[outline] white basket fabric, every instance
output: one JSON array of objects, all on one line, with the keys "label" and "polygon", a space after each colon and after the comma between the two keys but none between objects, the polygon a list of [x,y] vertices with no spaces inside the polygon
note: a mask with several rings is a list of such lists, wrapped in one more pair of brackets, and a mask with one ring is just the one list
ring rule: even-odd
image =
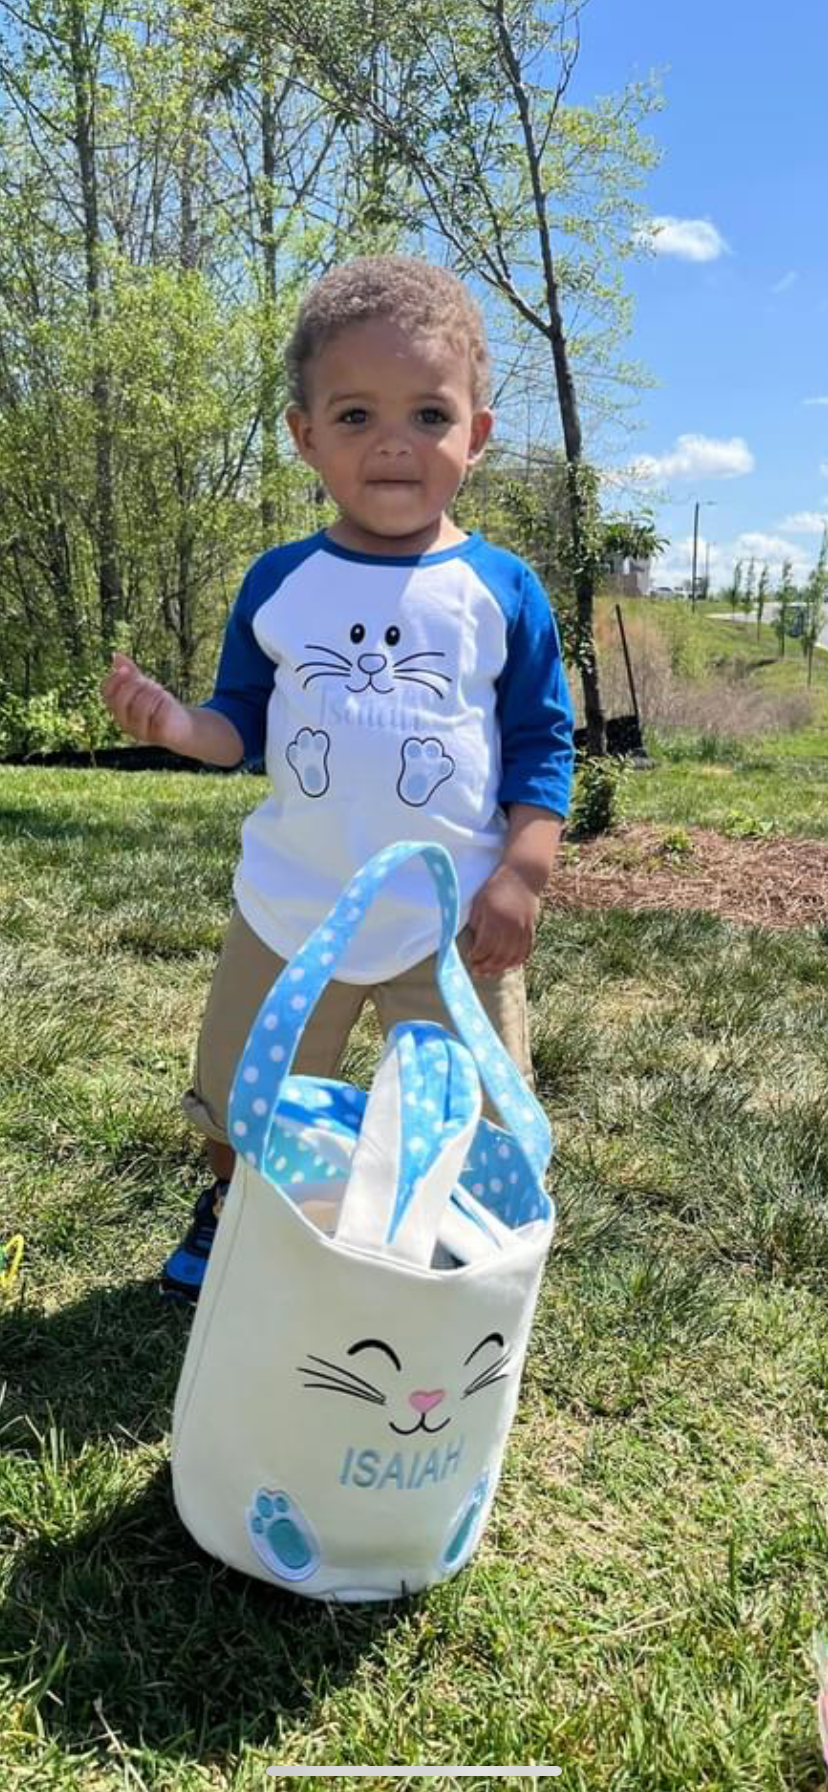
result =
[{"label": "white basket fabric", "polygon": [[[369,860],[278,979],[257,1016],[238,1067],[230,1101],[230,1136],[239,1156],[203,1284],[177,1393],[173,1425],[173,1485],[178,1514],[203,1549],[235,1568],[308,1597],[347,1601],[392,1599],[455,1574],[475,1549],[492,1505],[513,1413],[540,1279],[554,1228],[554,1207],[542,1184],[552,1145],[548,1122],[492,1029],[456,950],[457,888],[451,857],[440,845],[402,842]],[[306,1021],[373,897],[400,864],[419,853],[433,879],[443,918],[436,976],[456,1032],[415,1021],[391,1032],[369,1095],[340,1081],[291,1076],[291,1064]],[[481,1119],[481,1082],[503,1120],[502,1127]]]}]

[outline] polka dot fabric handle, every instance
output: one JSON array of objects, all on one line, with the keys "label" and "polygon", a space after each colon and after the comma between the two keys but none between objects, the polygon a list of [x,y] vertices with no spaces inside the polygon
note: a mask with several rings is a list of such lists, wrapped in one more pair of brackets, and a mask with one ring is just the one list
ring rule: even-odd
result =
[{"label": "polka dot fabric handle", "polygon": [[366,863],[348,884],[328,917],[316,928],[277,979],[261,1007],[249,1035],[236,1072],[229,1103],[230,1143],[261,1171],[268,1147],[272,1118],[304,1028],[356,930],[384,882],[407,860],[422,855],[434,881],[442,914],[440,959],[450,950],[457,926],[458,892],[452,860],[443,847],[405,841],[382,850]]},{"label": "polka dot fabric handle", "polygon": [[505,1122],[537,1182],[542,1185],[552,1148],[551,1130],[545,1114],[508,1054],[475,993],[472,981],[453,944],[438,964],[437,981],[458,1035],[471,1051],[481,1080],[492,1102]]},{"label": "polka dot fabric handle", "polygon": [[458,1034],[472,1053],[483,1083],[537,1179],[542,1180],[552,1145],[546,1117],[520,1076],[483,1011],[454,944],[458,918],[458,888],[453,863],[446,849],[436,844],[401,842],[374,855],[351,880],[328,917],[309,937],[273,985],[254,1022],[236,1072],[229,1103],[229,1142],[247,1161],[262,1171],[282,1084],[289,1073],[304,1027],[351,939],[382,885],[405,861],[421,855],[433,879],[441,911],[441,932],[436,977]]}]

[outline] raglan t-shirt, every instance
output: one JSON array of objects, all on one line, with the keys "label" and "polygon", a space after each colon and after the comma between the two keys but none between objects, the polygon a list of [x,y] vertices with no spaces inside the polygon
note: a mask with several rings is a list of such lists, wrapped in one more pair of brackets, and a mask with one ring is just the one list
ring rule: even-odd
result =
[{"label": "raglan t-shirt", "polygon": [[[320,534],[268,551],[253,564],[242,585],[227,627],[214,693],[208,704],[236,725],[248,760],[265,757],[271,792],[245,821],[234,890],[241,913],[258,936],[281,957],[289,959],[331,908],[349,879],[379,849],[404,839],[440,842],[452,853],[460,888],[462,925],[475,895],[502,857],[508,804],[525,803],[567,814],[573,765],[572,717],[554,614],[536,577],[520,559],[473,534],[452,548],[416,557],[374,557],[344,549]],[[387,883],[337,969],[337,979],[359,984],[386,981],[434,952],[439,942],[439,909],[426,869],[415,860]]]}]

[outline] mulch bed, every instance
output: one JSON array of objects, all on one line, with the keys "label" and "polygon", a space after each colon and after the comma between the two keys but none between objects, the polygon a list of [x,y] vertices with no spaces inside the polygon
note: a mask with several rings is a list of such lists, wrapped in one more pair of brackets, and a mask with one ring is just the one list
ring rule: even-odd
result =
[{"label": "mulch bed", "polygon": [[828,925],[828,843],[782,836],[737,841],[707,829],[678,830],[689,837],[689,850],[671,848],[677,829],[646,824],[629,824],[605,835],[564,847],[563,863],[556,872],[549,899],[557,909],[622,908],[637,911],[668,909],[705,911],[742,924],[785,929]]}]

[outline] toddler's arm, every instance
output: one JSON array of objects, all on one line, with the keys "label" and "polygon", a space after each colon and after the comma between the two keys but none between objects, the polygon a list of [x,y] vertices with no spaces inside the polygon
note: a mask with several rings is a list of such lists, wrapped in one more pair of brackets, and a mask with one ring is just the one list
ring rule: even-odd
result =
[{"label": "toddler's arm", "polygon": [[492,976],[523,964],[531,952],[541,896],[550,876],[558,850],[563,824],[562,818],[550,811],[530,804],[515,803],[510,806],[507,839],[503,856],[496,870],[476,895],[469,914],[469,925],[474,936],[469,968],[477,975]]},{"label": "toddler's arm", "polygon": [[473,937],[470,967],[477,976],[496,975],[523,964],[531,951],[541,896],[553,867],[570,798],[574,755],[572,707],[563,670],[557,625],[544,591],[533,573],[524,566],[521,603],[509,626],[506,663],[497,684],[502,766],[499,800],[508,815],[507,837],[501,863],[475,897],[468,918]]},{"label": "toddler's arm", "polygon": [[101,688],[102,698],[122,729],[139,741],[164,747],[169,751],[216,766],[233,767],[241,761],[244,749],[240,734],[232,722],[215,709],[185,705],[139,669],[128,656],[114,652],[111,669]]}]

